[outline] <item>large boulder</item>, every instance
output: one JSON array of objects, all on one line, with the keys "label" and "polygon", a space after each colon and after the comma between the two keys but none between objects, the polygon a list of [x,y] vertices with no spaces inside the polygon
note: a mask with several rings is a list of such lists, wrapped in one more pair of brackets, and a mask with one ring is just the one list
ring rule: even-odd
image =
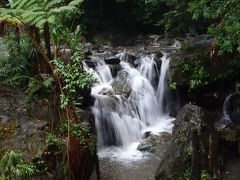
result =
[{"label": "large boulder", "polygon": [[157,169],[155,176],[155,180],[170,179],[184,179],[184,176],[189,168],[189,178],[194,180],[200,179],[201,174],[205,169],[209,174],[209,175],[215,178],[219,178],[219,158],[218,141],[214,130],[214,126],[212,120],[212,116],[209,112],[202,108],[191,104],[187,104],[181,109],[176,118],[174,125],[173,131],[172,140]]}]

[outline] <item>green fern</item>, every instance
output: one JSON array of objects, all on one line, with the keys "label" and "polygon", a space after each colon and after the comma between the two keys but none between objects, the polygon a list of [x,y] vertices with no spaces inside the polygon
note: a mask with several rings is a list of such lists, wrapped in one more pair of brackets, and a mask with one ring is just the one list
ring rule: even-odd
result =
[{"label": "green fern", "polygon": [[84,0],[71,0],[67,5],[64,0],[16,0],[14,1],[13,1],[10,7],[4,8],[0,8],[0,21],[6,20],[10,22],[13,22],[22,24],[27,24],[34,25],[39,28],[43,28],[43,25],[47,22],[51,25],[57,24],[58,21],[61,21],[63,15],[75,13],[78,11],[78,7],[81,3]]},{"label": "green fern", "polygon": [[4,37],[5,38],[0,38],[0,47],[1,51],[0,58],[0,83],[10,85],[20,85],[24,80],[28,79],[29,71],[26,69],[29,65],[28,60],[31,53],[31,50],[33,46],[31,44],[25,37],[21,37],[20,40],[20,44],[16,43],[15,36],[11,33]]},{"label": "green fern", "polygon": [[12,179],[18,177],[28,177],[33,176],[36,171],[36,167],[32,164],[28,163],[23,160],[22,154],[19,153],[14,151],[8,151],[10,152],[6,152],[0,161],[0,178],[3,179]]}]

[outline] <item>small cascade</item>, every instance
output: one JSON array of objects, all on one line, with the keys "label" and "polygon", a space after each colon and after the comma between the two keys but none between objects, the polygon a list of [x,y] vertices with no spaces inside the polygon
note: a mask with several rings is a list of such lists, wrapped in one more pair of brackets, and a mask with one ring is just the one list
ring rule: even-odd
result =
[{"label": "small cascade", "polygon": [[157,68],[157,65],[154,59],[155,57],[155,55],[151,55],[150,57],[146,56],[147,57],[141,57],[140,61],[141,63],[139,69],[138,67],[140,74],[141,72],[141,75],[148,79],[150,83],[151,83],[154,88],[158,85],[157,84],[159,76],[159,72]]},{"label": "small cascade", "polygon": [[226,121],[230,121],[230,117],[228,112],[229,106],[229,101],[232,95],[231,93],[230,95],[228,95],[224,101],[222,112],[223,113],[223,117]]},{"label": "small cascade", "polygon": [[221,121],[216,124],[217,128],[222,129],[226,127],[231,123],[231,119],[229,114],[229,110],[230,98],[231,98],[233,94],[229,94],[231,95],[228,95],[224,101],[222,110],[223,116],[220,120]]},{"label": "small cascade", "polygon": [[[128,62],[124,62],[125,53],[121,53],[115,56],[121,58],[121,61],[119,65],[121,70],[118,73],[117,77],[113,78],[109,67],[101,57],[91,57],[96,63],[95,72],[95,76],[99,79],[99,83],[94,86],[91,93],[95,100],[94,106],[91,108],[95,116],[99,148],[105,148],[110,146],[133,147],[133,143],[139,142],[146,131],[154,133],[158,133],[162,131],[171,131],[171,118],[169,118],[167,112],[164,107],[167,103],[167,98],[165,97],[168,93],[167,75],[169,63],[169,59],[165,53],[161,59],[162,63],[161,70],[158,70],[154,55],[142,56],[138,59],[138,65],[136,68]],[[117,89],[122,87],[122,91]],[[126,93],[118,93],[126,91]]]},{"label": "small cascade", "polygon": [[99,76],[99,80],[100,79],[102,84],[105,84],[110,82],[113,78],[111,72],[111,71],[108,65],[106,65],[104,61],[97,57],[93,57],[93,61],[94,59],[96,63],[97,61],[97,67],[96,65],[95,70]]},{"label": "small cascade", "polygon": [[167,112],[167,106],[169,95],[168,79],[167,72],[168,74],[169,62],[170,58],[166,56],[168,55],[165,53],[161,59],[162,61],[161,69],[161,73],[159,82],[157,90],[157,98],[160,106],[159,107],[161,115],[167,114],[170,112]]}]

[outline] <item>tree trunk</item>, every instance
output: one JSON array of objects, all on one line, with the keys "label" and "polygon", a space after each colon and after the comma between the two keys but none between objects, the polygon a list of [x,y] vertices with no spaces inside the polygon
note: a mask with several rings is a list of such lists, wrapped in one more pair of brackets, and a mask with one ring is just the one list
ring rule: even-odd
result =
[{"label": "tree trunk", "polygon": [[50,38],[49,25],[47,21],[44,25],[44,36],[45,46],[47,53],[48,58],[51,59],[51,49]]}]

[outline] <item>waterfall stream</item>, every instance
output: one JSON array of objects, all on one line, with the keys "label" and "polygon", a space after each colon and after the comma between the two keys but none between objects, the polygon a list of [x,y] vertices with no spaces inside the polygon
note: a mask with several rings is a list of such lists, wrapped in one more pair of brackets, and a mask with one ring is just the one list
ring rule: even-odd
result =
[{"label": "waterfall stream", "polygon": [[222,111],[223,116],[222,117],[219,121],[220,122],[216,122],[215,124],[218,129],[222,129],[227,127],[231,122],[231,119],[229,113],[229,105],[230,101],[229,103],[231,96],[232,98],[233,94],[229,94],[225,99],[223,104]]},{"label": "waterfall stream", "polygon": [[113,77],[110,66],[105,63],[103,58],[93,56],[96,63],[94,73],[99,82],[92,89],[91,95],[95,98],[95,102],[92,111],[95,117],[95,121],[97,132],[99,152],[100,157],[112,157],[116,159],[132,160],[142,158],[144,153],[137,150],[138,145],[144,136],[146,132],[154,134],[158,134],[161,132],[171,132],[173,118],[169,117],[167,108],[169,95],[168,82],[168,77],[167,77],[170,58],[168,57],[167,53],[163,53],[163,55],[159,62],[161,62],[161,68],[158,69],[155,55],[143,55],[137,59],[138,63],[137,67],[130,63],[124,60],[125,52],[115,55],[115,56],[120,58],[120,70],[115,78]]}]

